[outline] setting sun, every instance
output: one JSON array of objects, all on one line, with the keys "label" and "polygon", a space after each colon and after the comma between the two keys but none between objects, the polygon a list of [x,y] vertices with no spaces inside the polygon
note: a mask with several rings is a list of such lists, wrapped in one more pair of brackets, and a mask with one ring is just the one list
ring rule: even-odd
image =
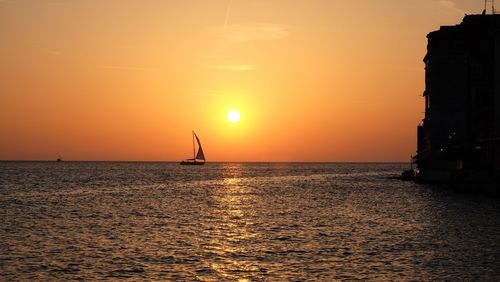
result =
[{"label": "setting sun", "polygon": [[240,118],[240,114],[239,111],[233,110],[232,110],[228,112],[227,117],[228,121],[232,122],[230,123],[235,123],[239,122]]}]

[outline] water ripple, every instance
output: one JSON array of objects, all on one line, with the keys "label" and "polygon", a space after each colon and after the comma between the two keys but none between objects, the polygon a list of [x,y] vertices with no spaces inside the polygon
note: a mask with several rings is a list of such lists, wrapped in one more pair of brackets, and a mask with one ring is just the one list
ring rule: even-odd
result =
[{"label": "water ripple", "polygon": [[441,189],[388,179],[403,169],[402,164],[212,164],[190,169],[167,163],[80,163],[0,162],[0,266],[1,280],[96,280],[103,279],[216,281],[319,280],[496,280],[500,275],[500,207],[498,200],[479,196],[454,194]]}]

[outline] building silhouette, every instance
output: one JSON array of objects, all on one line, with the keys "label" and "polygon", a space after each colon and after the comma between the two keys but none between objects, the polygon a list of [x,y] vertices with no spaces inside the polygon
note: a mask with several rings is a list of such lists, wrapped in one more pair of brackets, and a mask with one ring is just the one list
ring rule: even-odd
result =
[{"label": "building silhouette", "polygon": [[425,117],[417,129],[417,154],[414,159],[418,169],[418,179],[422,182],[446,182],[466,188],[495,187],[500,177],[500,15],[483,15],[466,15],[460,24],[453,26],[443,26],[438,30],[428,34],[428,50],[424,59],[425,65]]}]

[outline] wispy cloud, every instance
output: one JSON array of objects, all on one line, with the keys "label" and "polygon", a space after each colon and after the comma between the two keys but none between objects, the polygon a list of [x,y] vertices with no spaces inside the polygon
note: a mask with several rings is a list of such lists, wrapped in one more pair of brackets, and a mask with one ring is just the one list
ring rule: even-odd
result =
[{"label": "wispy cloud", "polygon": [[47,50],[47,53],[51,55],[57,56],[62,54],[62,52],[58,50]]},{"label": "wispy cloud", "polygon": [[230,54],[206,54],[208,55],[203,55],[200,57],[207,58],[217,58],[215,59],[220,58],[229,58],[233,56]]},{"label": "wispy cloud", "polygon": [[290,35],[288,28],[288,26],[279,24],[263,23],[250,23],[252,24],[229,25],[221,27],[215,27],[209,30],[210,34],[215,37],[223,39],[228,41],[237,43],[249,41],[263,40],[284,39]]},{"label": "wispy cloud", "polygon": [[198,96],[215,97],[236,97],[238,96],[232,95],[227,95],[221,94],[214,92],[200,92],[195,94]]},{"label": "wispy cloud", "polygon": [[465,14],[465,11],[461,9],[457,6],[455,2],[448,0],[441,0],[437,1],[437,3],[439,6],[447,12],[449,13],[458,14],[462,15]]},{"label": "wispy cloud", "polygon": [[213,69],[228,71],[237,71],[239,72],[252,71],[256,69],[254,65],[245,64],[242,64],[238,65],[214,65],[208,66],[208,68]]},{"label": "wispy cloud", "polygon": [[114,48],[119,49],[136,49],[137,47],[136,45],[130,44],[117,44],[119,45],[115,45]]},{"label": "wispy cloud", "polygon": [[196,93],[197,96],[215,97],[224,97],[224,95],[219,94],[215,93],[203,92],[199,93]]},{"label": "wispy cloud", "polygon": [[233,0],[229,0],[228,5],[226,11],[226,13],[224,25],[224,31],[226,30],[228,23],[231,9],[232,1]]},{"label": "wispy cloud", "polygon": [[139,71],[158,71],[158,68],[143,67],[135,66],[129,66],[111,65],[99,65],[101,66],[96,66],[101,69],[120,70]]}]

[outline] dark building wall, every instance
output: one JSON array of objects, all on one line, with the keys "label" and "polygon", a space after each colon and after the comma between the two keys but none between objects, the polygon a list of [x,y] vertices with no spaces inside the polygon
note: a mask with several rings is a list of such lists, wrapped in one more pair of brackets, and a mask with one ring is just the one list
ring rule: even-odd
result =
[{"label": "dark building wall", "polygon": [[442,174],[446,178],[452,173],[464,170],[473,170],[486,172],[491,175],[500,173],[500,15],[467,15],[461,24],[454,26],[444,26],[428,35],[428,51],[424,59],[426,73],[425,78],[426,88],[424,93],[425,101],[425,116],[422,124],[418,129],[417,155],[416,159],[418,170],[428,174],[433,171],[450,172]]},{"label": "dark building wall", "polygon": [[426,113],[422,132],[425,136],[425,149],[428,156],[432,161],[426,163],[426,167],[437,169],[447,169],[450,147],[463,143],[466,135],[466,103],[468,84],[468,58],[465,46],[465,38],[458,27],[447,27],[437,32],[428,34],[428,53],[424,60],[426,64],[426,88],[424,94],[426,101]]},{"label": "dark building wall", "polygon": [[[494,134],[497,138],[500,137],[500,30],[496,30],[494,34],[494,64],[493,68],[494,76],[494,85],[493,87],[494,91],[493,95],[494,99]],[[494,145],[494,157],[492,161],[495,171],[500,171],[500,148],[498,140]]]}]

